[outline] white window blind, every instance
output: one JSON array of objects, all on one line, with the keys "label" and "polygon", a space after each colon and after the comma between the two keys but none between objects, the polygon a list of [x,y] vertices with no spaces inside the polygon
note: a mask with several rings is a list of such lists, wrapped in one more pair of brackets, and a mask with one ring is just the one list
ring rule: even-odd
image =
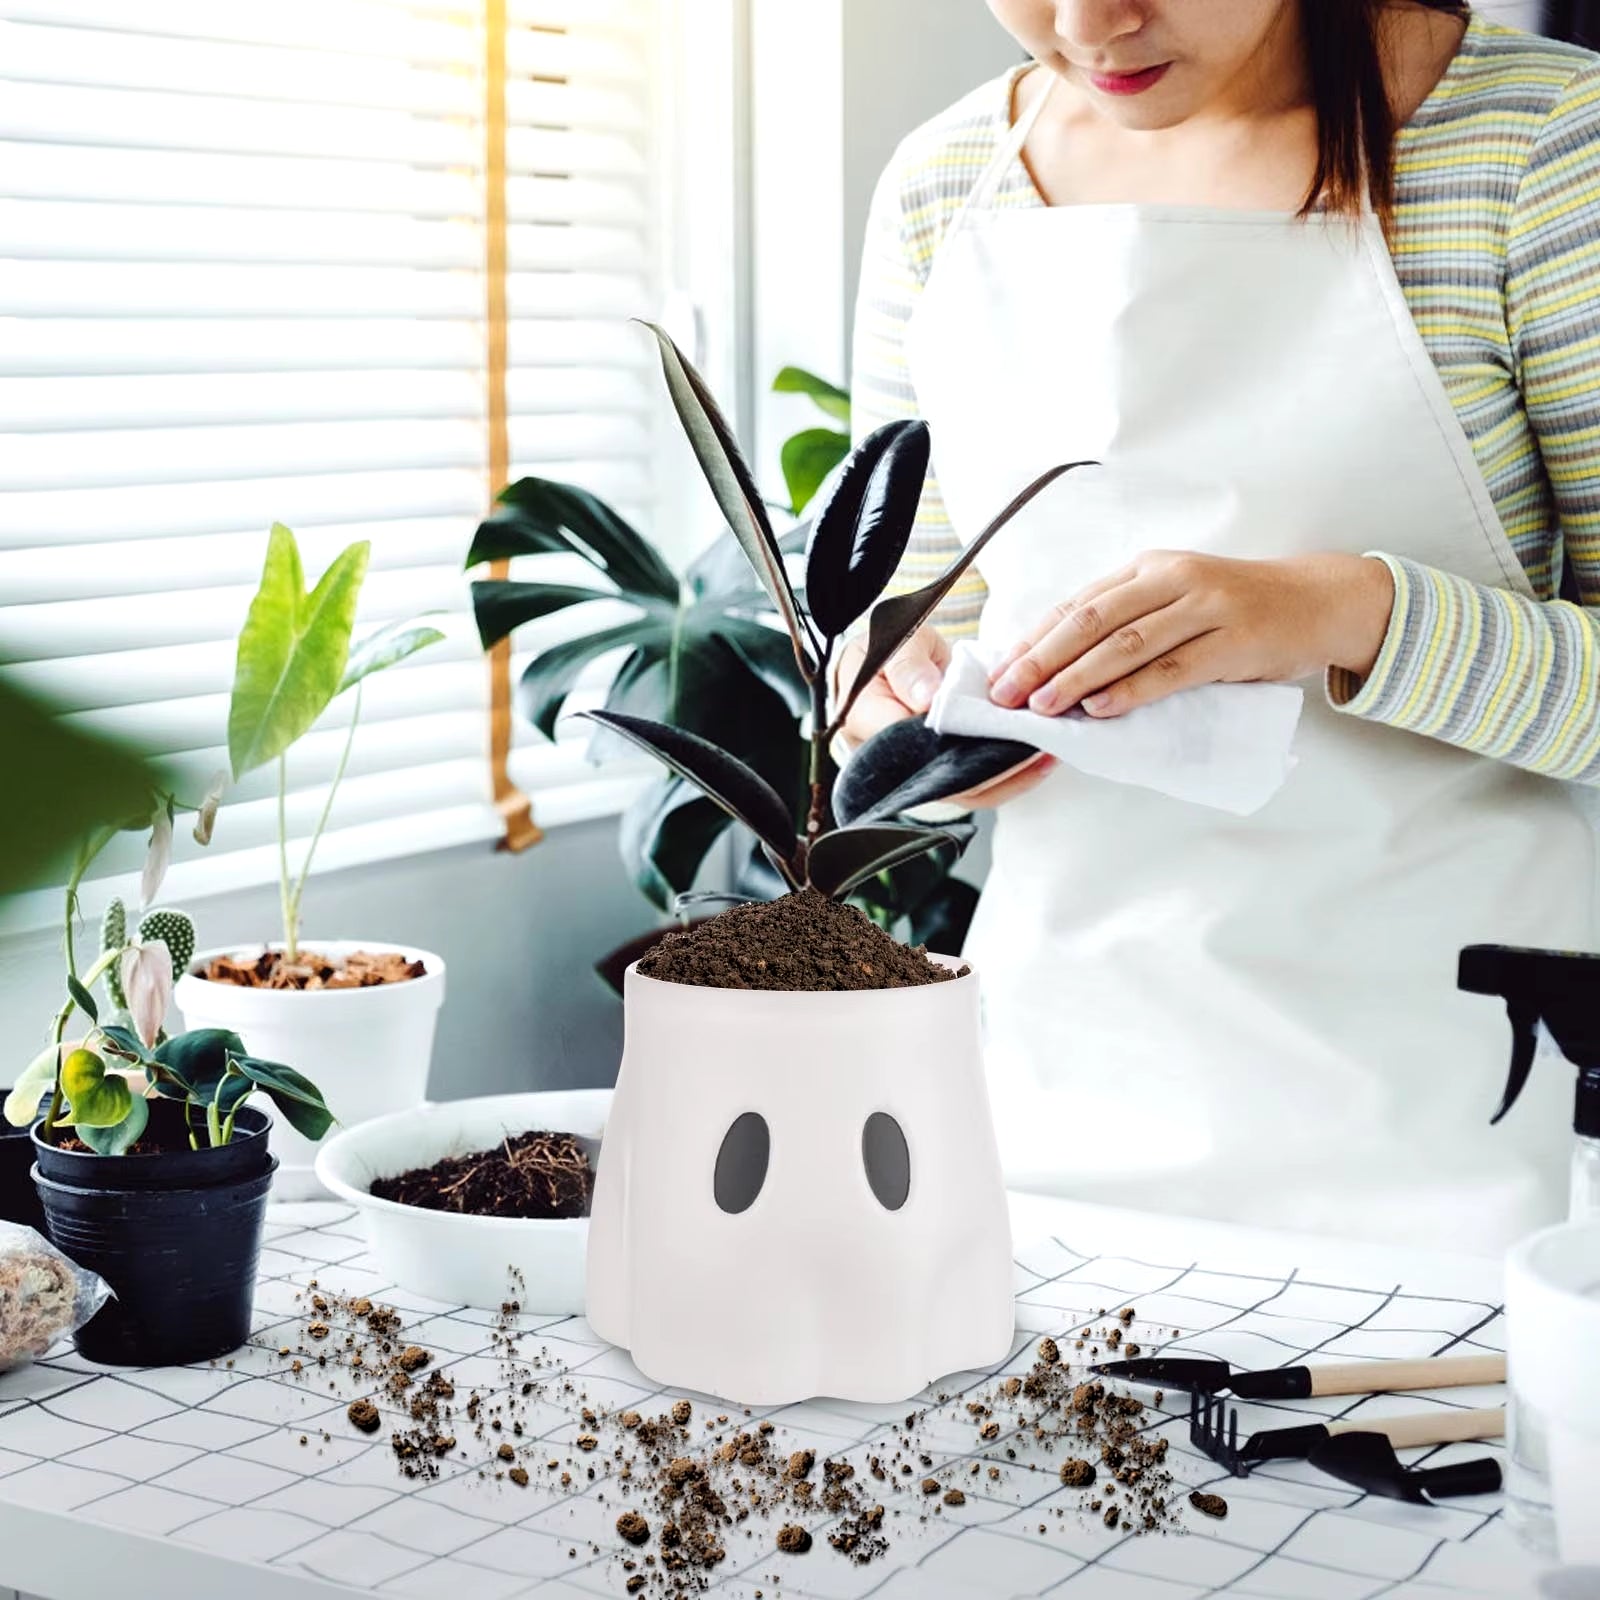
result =
[{"label": "white window blind", "polygon": [[[440,609],[447,641],[367,683],[360,731],[319,862],[327,866],[494,835],[499,823],[487,797],[487,678],[460,563],[487,502],[484,3],[474,0],[0,0],[0,671],[86,725],[132,738],[176,764],[197,794],[225,758],[226,709],[237,637],[274,519],[298,532],[309,580],[349,541],[373,542],[357,636],[388,620]],[[662,295],[661,0],[506,0],[507,405],[511,477],[532,473],[580,482],[649,530],[660,428],[656,376],[631,316],[659,314]],[[181,837],[170,895],[269,879],[275,868],[275,775],[269,766],[232,789],[209,852]],[[511,769],[545,823],[594,810],[633,780],[587,766],[580,732],[551,747],[519,722]],[[309,835],[337,761],[351,704],[345,699],[290,754],[290,833]],[[522,653],[596,624],[593,608],[519,635]],[[107,877],[135,869],[142,846],[126,835],[102,860]]]}]

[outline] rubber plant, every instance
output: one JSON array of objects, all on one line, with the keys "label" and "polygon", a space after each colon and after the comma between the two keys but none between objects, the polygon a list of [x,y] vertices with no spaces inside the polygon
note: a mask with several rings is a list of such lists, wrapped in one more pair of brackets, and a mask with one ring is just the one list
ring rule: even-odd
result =
[{"label": "rubber plant", "polygon": [[[929,461],[929,430],[919,421],[892,422],[875,431],[845,460],[813,525],[802,598],[789,580],[782,549],[739,445],[704,381],[665,332],[647,324],[656,342],[669,395],[713,496],[783,626],[784,639],[809,700],[808,803],[799,829],[785,797],[736,754],[686,729],[613,709],[589,710],[588,718],[652,755],[751,831],[787,887],[842,897],[868,878],[932,851],[959,849],[971,835],[971,826],[932,827],[905,819],[905,813],[987,782],[1031,757],[1031,747],[1013,742],[941,736],[913,717],[885,729],[857,751],[836,789],[829,749],[864,687],[934,611],[995,535],[1029,502],[1075,464],[1056,466],[1027,485],[934,581],[909,593],[881,599],[909,540]],[[830,667],[850,628],[867,616],[864,659],[853,683],[836,697],[829,695]]]},{"label": "rubber plant", "polygon": [[[439,630],[417,621],[393,622],[352,645],[356,611],[370,556],[370,542],[362,541],[343,549],[308,592],[295,534],[283,524],[272,524],[261,579],[240,635],[228,720],[228,749],[234,781],[271,762],[277,765],[280,902],[286,960],[297,959],[301,904],[313,860],[347,767],[361,711],[362,686],[369,675],[392,666],[445,637]],[[334,700],[354,690],[346,740],[298,874],[289,868],[287,823],[288,751],[327,711]]]}]

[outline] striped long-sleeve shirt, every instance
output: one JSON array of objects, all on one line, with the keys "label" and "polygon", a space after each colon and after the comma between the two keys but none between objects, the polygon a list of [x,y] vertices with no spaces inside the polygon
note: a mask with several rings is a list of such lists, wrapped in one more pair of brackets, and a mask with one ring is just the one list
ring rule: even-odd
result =
[{"label": "striped long-sleeve shirt", "polygon": [[[1537,600],[1381,552],[1396,581],[1392,619],[1375,667],[1364,681],[1330,672],[1329,699],[1347,713],[1436,738],[1545,774],[1600,786],[1600,56],[1473,18],[1443,79],[1396,139],[1396,208],[1390,246],[1402,289]],[[917,411],[903,350],[904,332],[942,237],[1008,130],[1015,72],[983,86],[905,140],[877,189],[869,225],[855,335],[853,388],[857,434]],[[896,588],[912,588],[936,575],[960,546],[931,478]],[[985,594],[981,576],[970,572],[935,619],[952,637],[974,632]],[[994,205],[1020,207],[1045,204],[1018,160],[998,184]],[[1580,604],[1557,598],[1564,564]]]}]

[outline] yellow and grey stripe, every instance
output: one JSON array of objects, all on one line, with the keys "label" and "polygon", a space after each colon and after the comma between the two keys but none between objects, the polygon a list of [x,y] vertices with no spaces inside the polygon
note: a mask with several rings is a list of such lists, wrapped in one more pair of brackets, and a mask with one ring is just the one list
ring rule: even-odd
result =
[{"label": "yellow and grey stripe", "polygon": [[[1600,616],[1586,607],[1600,607],[1600,56],[1489,23],[1474,15],[1454,63],[1398,139],[1392,252],[1402,291],[1472,447],[1498,513],[1538,600],[1533,600],[1386,554],[1398,593],[1392,623],[1374,673],[1359,687],[1335,675],[1329,695],[1341,709],[1554,776],[1600,785]],[[871,217],[857,317],[853,387],[857,433],[917,412],[903,351],[905,329],[944,232],[1006,133],[1014,73],[982,87],[906,139],[878,188]],[[932,481],[896,585],[908,589],[935,576],[960,547]],[[953,636],[973,633],[986,595],[981,577],[970,573],[938,614],[939,625]],[[1011,164],[996,192],[996,206],[1043,204],[1020,162]],[[1563,566],[1570,570],[1581,605],[1555,598]]]}]

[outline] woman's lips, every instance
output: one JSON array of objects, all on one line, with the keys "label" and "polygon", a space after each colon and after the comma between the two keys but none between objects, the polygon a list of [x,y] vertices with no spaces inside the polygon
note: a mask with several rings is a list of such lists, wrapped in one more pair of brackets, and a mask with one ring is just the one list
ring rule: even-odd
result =
[{"label": "woman's lips", "polygon": [[1091,71],[1088,75],[1093,86],[1101,92],[1118,95],[1132,95],[1144,92],[1159,82],[1169,69],[1170,62],[1134,72],[1100,73]]}]

